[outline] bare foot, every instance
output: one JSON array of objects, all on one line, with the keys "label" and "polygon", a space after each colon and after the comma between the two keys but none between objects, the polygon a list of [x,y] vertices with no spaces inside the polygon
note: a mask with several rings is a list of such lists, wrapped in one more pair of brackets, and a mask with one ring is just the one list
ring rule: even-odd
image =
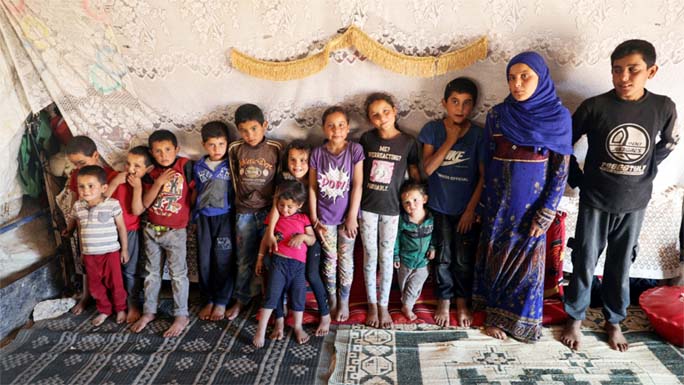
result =
[{"label": "bare foot", "polygon": [[438,326],[445,327],[449,326],[450,322],[450,317],[449,313],[450,301],[449,299],[438,299],[438,305],[434,317],[435,321]]},{"label": "bare foot", "polygon": [[269,337],[272,340],[282,340],[284,336],[284,317],[280,317],[282,318],[276,318],[274,325],[274,327]]},{"label": "bare foot", "polygon": [[329,333],[329,329],[331,322],[331,314],[327,314],[329,315],[321,316],[319,325],[315,333],[316,336],[324,336],[328,334]]},{"label": "bare foot", "polygon": [[234,320],[239,314],[241,310],[243,305],[240,301],[236,301],[234,305],[225,312],[225,317],[229,320]]},{"label": "bare foot", "polygon": [[568,347],[573,350],[579,350],[580,347],[582,334],[581,333],[581,325],[582,321],[569,318],[566,322],[560,338],[561,342]]},{"label": "bare foot", "polygon": [[81,297],[77,303],[70,310],[71,313],[75,315],[80,315],[87,307],[88,298]]},{"label": "bare foot", "polygon": [[126,311],[120,311],[116,313],[116,322],[117,324],[121,324],[125,322],[127,317]]},{"label": "bare foot", "polygon": [[298,343],[300,344],[304,344],[309,341],[310,337],[302,327],[301,326],[294,329],[295,335]]},{"label": "bare foot", "polygon": [[379,313],[380,319],[380,324],[383,329],[391,329],[393,326],[393,321],[389,312],[387,306],[378,306]]},{"label": "bare foot", "polygon": [[629,345],[621,330],[620,325],[607,322],[604,323],[604,328],[608,334],[608,343],[611,349],[619,351],[624,352],[628,350]]},{"label": "bare foot", "polygon": [[203,320],[209,320],[214,307],[213,303],[207,303],[200,311],[198,314],[198,319]]},{"label": "bare foot", "polygon": [[108,317],[109,315],[101,313],[99,313],[91,322],[92,325],[95,326],[99,326],[103,324]]},{"label": "bare foot", "polygon": [[507,338],[507,334],[501,329],[497,327],[493,326],[487,326],[484,331],[486,335],[487,335],[500,340],[506,340]]},{"label": "bare foot", "polygon": [[126,323],[131,324],[135,323],[141,316],[141,314],[140,309],[135,306],[129,306],[126,321]]},{"label": "bare foot", "polygon": [[224,319],[226,309],[224,305],[214,305],[213,309],[210,316],[210,320],[215,321],[219,321]]},{"label": "bare foot", "polygon": [[337,312],[336,321],[339,322],[345,322],[348,320],[349,316],[349,304],[348,299],[344,300],[340,299],[339,303],[339,307],[337,308]]},{"label": "bare foot", "polygon": [[144,329],[147,325],[149,323],[155,319],[155,315],[153,314],[144,313],[131,327],[131,331],[135,332],[133,333],[138,333]]},{"label": "bare foot", "polygon": [[467,300],[461,297],[456,297],[456,314],[459,327],[470,328],[473,318],[472,313],[468,307]]},{"label": "bare foot", "polygon": [[185,328],[189,323],[189,318],[186,316],[176,316],[171,326],[164,332],[163,337],[175,337],[180,335]]},{"label": "bare foot", "polygon": [[413,321],[417,319],[417,315],[412,311],[412,307],[410,307],[406,305],[402,305],[402,306],[401,310],[405,317],[411,321]]},{"label": "bare foot", "polygon": [[379,327],[378,309],[377,304],[368,303],[368,311],[365,324],[368,326],[375,328]]},{"label": "bare foot", "polygon": [[264,346],[265,342],[265,330],[263,333],[258,331],[256,332],[252,342],[253,344],[256,348],[260,348]]}]

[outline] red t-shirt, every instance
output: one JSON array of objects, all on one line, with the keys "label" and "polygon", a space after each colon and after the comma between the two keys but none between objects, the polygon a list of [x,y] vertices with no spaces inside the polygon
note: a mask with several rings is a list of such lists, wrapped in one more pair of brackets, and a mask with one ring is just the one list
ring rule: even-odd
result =
[{"label": "red t-shirt", "polygon": [[[192,165],[189,159],[182,157],[177,157],[174,163],[170,168],[176,172],[172,179],[163,186],[152,204],[147,210],[149,222],[158,225],[165,226],[176,229],[185,228],[188,224],[191,205],[190,201],[191,197],[190,191],[194,184],[191,177],[192,169]],[[167,168],[154,167],[149,174],[153,180],[159,177]],[[150,184],[144,184],[146,190],[153,186]]]},{"label": "red t-shirt", "polygon": [[[139,229],[140,220],[139,216],[132,214],[132,208],[133,188],[126,181],[118,186],[111,196],[111,198],[118,200],[122,209],[122,213],[127,231],[135,231]],[[108,175],[107,179],[111,182],[112,179],[117,176],[118,172],[114,171]]]},{"label": "red t-shirt", "polygon": [[[288,246],[288,243],[293,236],[297,234],[306,234],[306,227],[311,226],[310,220],[307,215],[301,213],[297,213],[287,217],[280,216],[274,230],[274,234],[278,242],[278,251],[276,254],[291,258],[304,263],[306,262],[307,250],[308,246],[303,242],[299,249]],[[268,218],[267,216],[265,223],[268,224]]]}]

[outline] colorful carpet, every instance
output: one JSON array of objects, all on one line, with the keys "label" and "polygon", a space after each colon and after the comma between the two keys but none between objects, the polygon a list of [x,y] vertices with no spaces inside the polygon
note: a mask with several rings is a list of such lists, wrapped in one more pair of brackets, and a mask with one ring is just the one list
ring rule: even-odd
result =
[{"label": "colorful carpet", "polygon": [[[154,321],[140,334],[134,334],[109,319],[99,327],[94,327],[89,323],[94,313],[78,316],[68,314],[56,319],[39,321],[32,328],[21,331],[12,343],[0,351],[0,383],[5,384],[246,384],[306,384],[323,383],[329,373],[333,336],[313,338],[306,344],[298,345],[291,330],[287,327],[285,339],[275,342],[268,340],[265,347],[256,350],[251,344],[256,327],[255,308],[232,321],[204,322],[192,316],[189,326],[180,337],[166,339],[160,336],[170,324],[172,318],[160,318]],[[306,329],[311,335],[316,328],[312,326]],[[198,313],[195,307],[191,313]]]},{"label": "colorful carpet", "polygon": [[631,346],[627,352],[622,353],[611,350],[606,343],[606,336],[601,330],[601,312],[592,311],[583,325],[583,348],[575,353],[564,346],[557,340],[561,327],[545,328],[542,340],[534,344],[521,343],[514,340],[499,341],[484,335],[479,329],[442,329],[433,325],[423,324],[398,325],[394,330],[370,329],[360,325],[339,327],[335,341],[336,365],[329,384],[489,384],[652,384],[656,385],[679,384],[684,380],[684,350],[670,345],[652,332],[642,310],[630,309],[629,317],[622,327]]}]

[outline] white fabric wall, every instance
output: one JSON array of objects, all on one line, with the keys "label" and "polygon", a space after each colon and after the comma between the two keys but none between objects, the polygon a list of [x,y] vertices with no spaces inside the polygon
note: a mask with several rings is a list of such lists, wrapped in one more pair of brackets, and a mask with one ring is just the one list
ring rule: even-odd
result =
[{"label": "white fabric wall", "polygon": [[[310,137],[314,141],[320,140],[320,114],[330,104],[343,104],[352,111],[353,137],[369,127],[361,112],[363,98],[371,91],[382,90],[397,96],[402,126],[416,133],[425,122],[441,115],[440,99],[445,82],[461,74],[474,78],[482,88],[474,119],[482,123],[487,110],[508,94],[504,71],[507,59],[520,51],[534,49],[546,56],[561,97],[571,111],[586,97],[611,89],[609,54],[618,43],[629,38],[642,38],[652,41],[658,50],[660,71],[647,87],[654,92],[669,95],[678,105],[680,117],[684,116],[684,87],[680,81],[684,68],[684,1],[586,0],[571,1],[531,0],[451,0],[335,1],[260,0],[254,1],[138,0],[67,1],[63,0],[1,0],[0,27],[5,41],[4,60],[13,65],[29,105],[34,112],[55,99],[75,133],[89,135],[97,141],[100,150],[110,162],[116,162],[129,146],[144,143],[148,134],[156,128],[168,128],[179,134],[183,153],[196,158],[201,152],[199,127],[208,120],[219,119],[230,122],[236,106],[248,101],[262,106],[271,124],[270,136],[286,139]],[[412,78],[386,71],[350,50],[335,52],[328,67],[314,76],[296,81],[276,82],[252,78],[232,68],[227,57],[232,46],[259,58],[285,60],[296,58],[315,52],[340,29],[352,23],[398,52],[415,55],[437,54],[456,49],[485,34],[490,42],[488,58],[466,69],[430,79]],[[662,164],[656,183],[656,191],[675,183],[684,183],[684,144]],[[13,130],[3,128],[3,138]]]}]

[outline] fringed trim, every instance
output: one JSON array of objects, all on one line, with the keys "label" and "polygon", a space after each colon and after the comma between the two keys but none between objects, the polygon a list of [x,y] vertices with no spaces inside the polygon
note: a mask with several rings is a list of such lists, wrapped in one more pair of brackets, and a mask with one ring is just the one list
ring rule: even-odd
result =
[{"label": "fringed trim", "polygon": [[231,49],[230,58],[233,67],[251,76],[270,80],[283,81],[303,78],[321,71],[327,66],[330,53],[336,50],[353,46],[363,55],[373,62],[388,70],[405,75],[419,77],[432,77],[469,66],[478,60],[484,59],[487,54],[487,38],[483,37],[468,46],[455,51],[436,56],[410,56],[399,53],[384,46],[353,25],[342,34],[329,41],[321,52],[305,58],[284,62],[265,61],[251,57],[235,49]]}]

